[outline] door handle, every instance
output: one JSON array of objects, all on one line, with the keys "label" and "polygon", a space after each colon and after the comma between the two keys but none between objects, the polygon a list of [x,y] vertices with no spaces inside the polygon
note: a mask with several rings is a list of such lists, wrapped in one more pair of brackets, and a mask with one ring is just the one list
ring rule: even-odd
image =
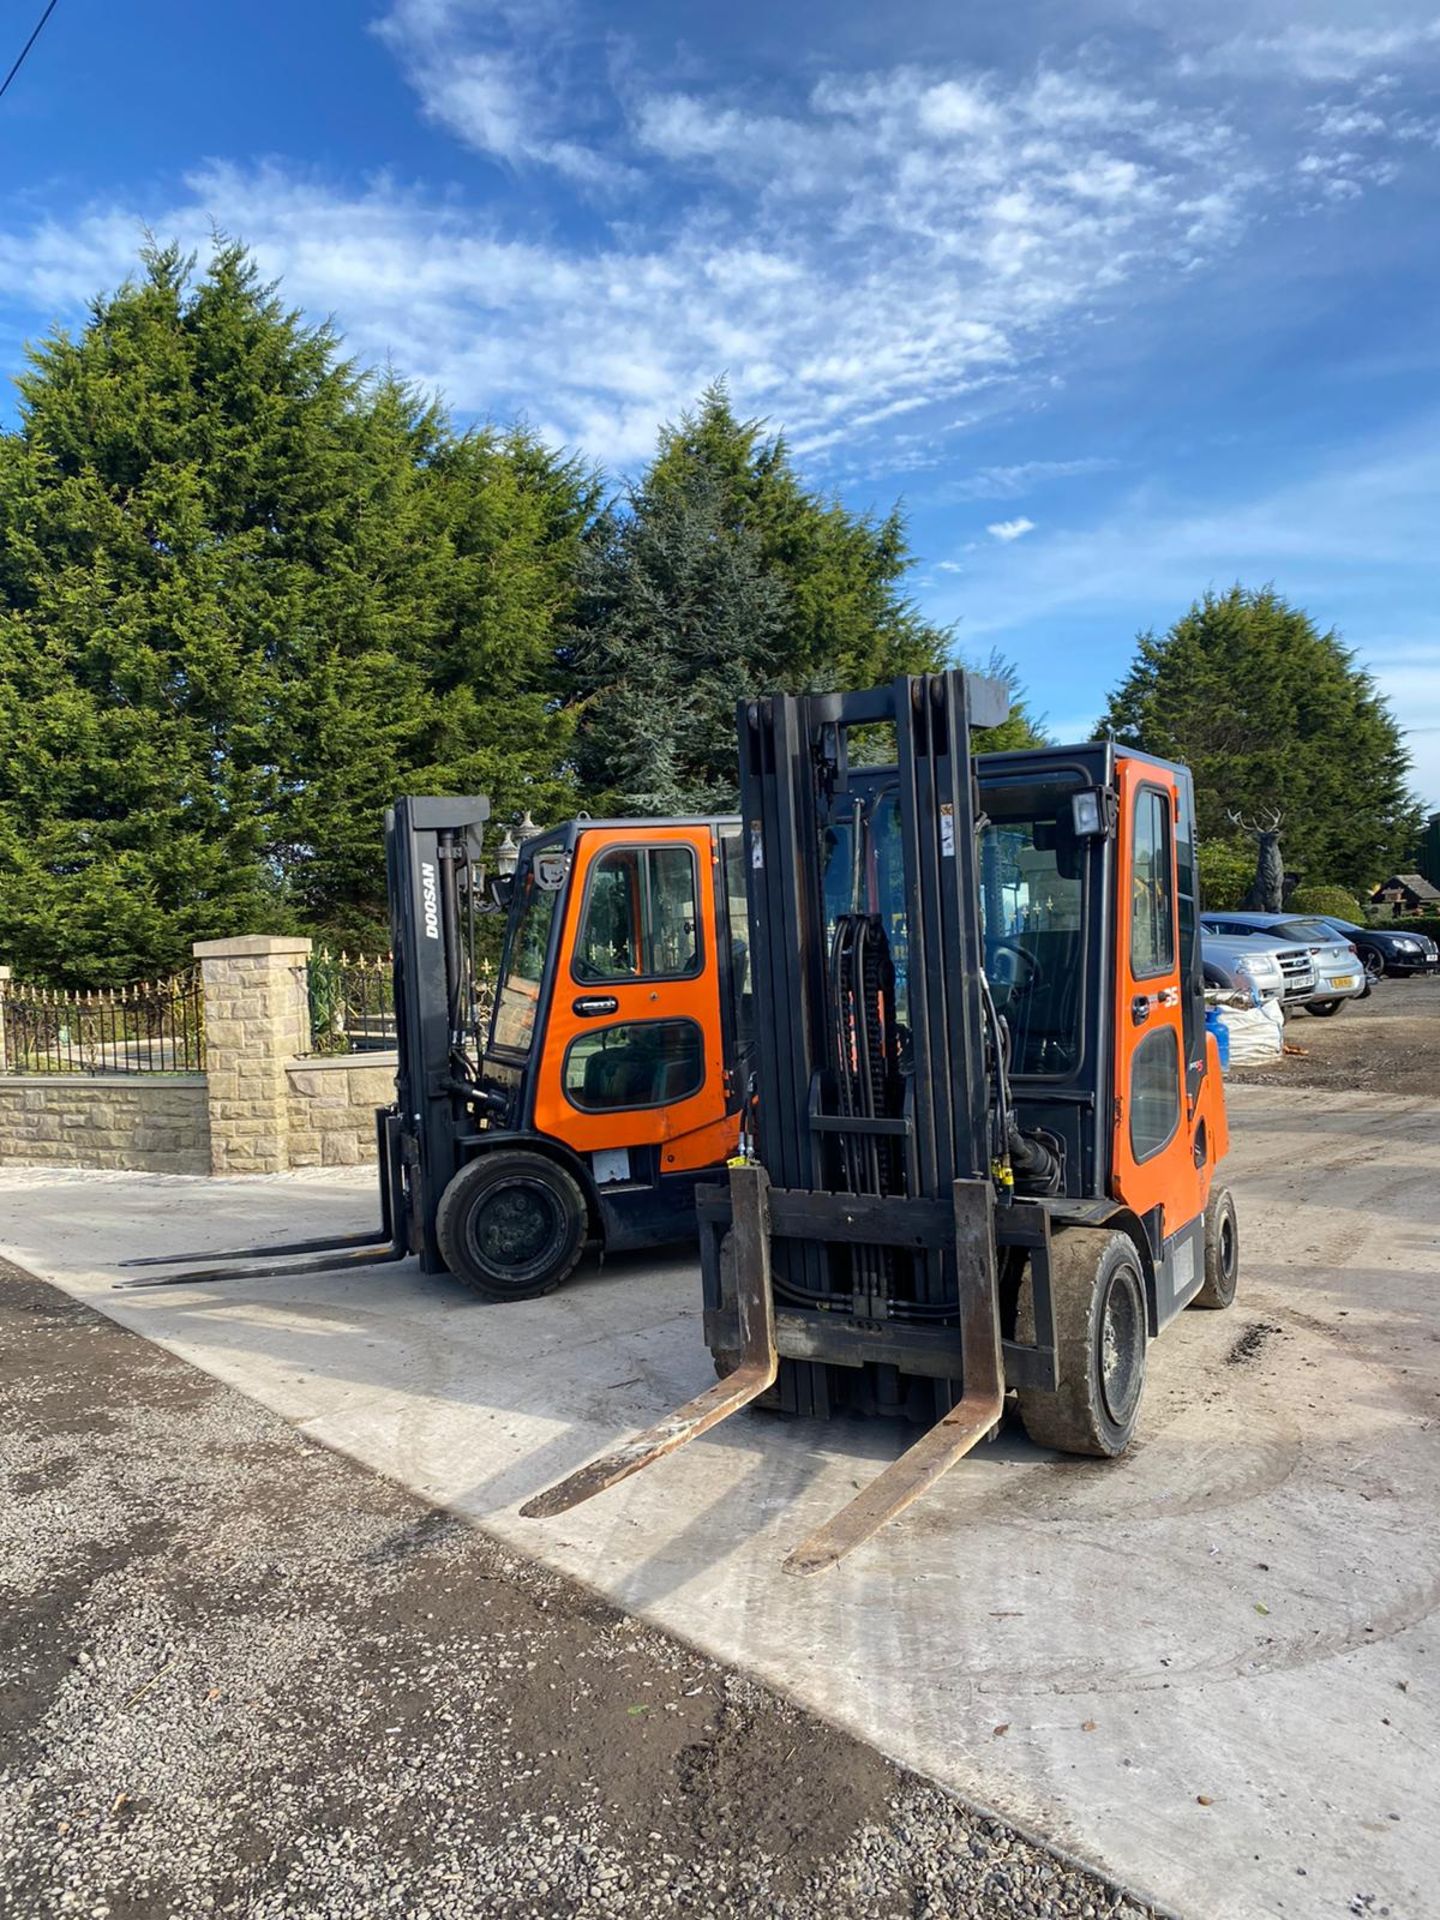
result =
[{"label": "door handle", "polygon": [[1147,995],[1142,994],[1132,997],[1131,1010],[1132,1024],[1141,1025],[1149,1020],[1151,1009],[1151,998]]},{"label": "door handle", "polygon": [[585,995],[575,999],[572,1004],[572,1011],[577,1017],[588,1018],[601,1017],[618,1012],[619,1001],[614,995]]}]

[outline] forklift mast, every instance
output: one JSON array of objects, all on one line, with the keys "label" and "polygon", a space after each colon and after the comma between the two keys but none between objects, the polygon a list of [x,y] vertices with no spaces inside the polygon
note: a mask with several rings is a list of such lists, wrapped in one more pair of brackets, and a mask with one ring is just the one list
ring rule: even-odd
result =
[{"label": "forklift mast", "polygon": [[[757,968],[758,1151],[773,1185],[796,1196],[798,1233],[778,1233],[772,1255],[776,1296],[796,1315],[843,1315],[856,1327],[902,1321],[919,1334],[956,1309],[956,1258],[983,1261],[990,1237],[991,1118],[986,1052],[971,727],[998,725],[1009,708],[1004,686],[956,672],[902,680],[865,693],[780,697],[747,705],[740,721],[742,809],[749,841],[750,935]],[[936,1245],[900,1248],[826,1237],[856,1213],[848,1195],[891,1203],[872,1209],[876,1223],[898,1229],[907,1199],[939,1205],[946,1223]],[[832,1410],[826,1365],[795,1359],[783,1362],[778,1397],[787,1410],[822,1415]],[[726,1223],[722,1197],[702,1238],[708,1309],[724,1315],[718,1244]],[[854,1383],[871,1410],[901,1412],[899,1371],[893,1364]],[[852,735],[871,727],[893,736],[893,765],[852,765]],[[971,1249],[958,1248],[951,1216],[955,1181],[967,1181],[974,1208]],[[963,1392],[963,1367],[957,1346],[954,1376],[939,1388],[941,1413]]]},{"label": "forklift mast", "polygon": [[491,810],[486,796],[451,798],[413,796],[399,799],[385,819],[385,857],[391,918],[398,1059],[395,1106],[387,1121],[401,1168],[407,1244],[426,1273],[446,1271],[435,1231],[439,1199],[464,1161],[463,1138],[476,1130],[467,1103],[475,1097],[480,1049],[473,978],[473,919],[483,878],[480,866],[482,835]]}]

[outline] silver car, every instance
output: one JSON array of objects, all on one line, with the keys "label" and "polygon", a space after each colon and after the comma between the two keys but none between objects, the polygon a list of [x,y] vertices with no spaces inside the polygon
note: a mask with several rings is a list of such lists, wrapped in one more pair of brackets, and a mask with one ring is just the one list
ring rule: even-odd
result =
[{"label": "silver car", "polygon": [[1201,948],[1204,983],[1208,986],[1224,988],[1251,994],[1262,1003],[1284,998],[1287,983],[1281,957],[1285,949],[1284,943],[1248,935],[1236,936],[1213,932],[1202,924]]},{"label": "silver car", "polygon": [[1356,948],[1324,923],[1304,916],[1238,911],[1202,915],[1202,929],[1239,940],[1252,939],[1283,943],[1279,957],[1286,977],[1285,1007],[1303,1006],[1306,1011],[1320,1016],[1335,1014],[1347,999],[1363,996],[1369,984]]}]

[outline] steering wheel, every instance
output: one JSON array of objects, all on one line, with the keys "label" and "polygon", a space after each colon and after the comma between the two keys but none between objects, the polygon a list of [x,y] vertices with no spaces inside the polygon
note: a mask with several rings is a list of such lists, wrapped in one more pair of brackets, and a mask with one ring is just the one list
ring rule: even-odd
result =
[{"label": "steering wheel", "polygon": [[1012,980],[1008,982],[1000,981],[992,984],[1005,988],[1004,1001],[1007,1006],[1023,998],[1045,982],[1045,972],[1041,962],[1035,954],[1016,940],[1000,940],[994,943],[991,953],[1008,952],[1024,963],[1027,970],[1025,977]]}]

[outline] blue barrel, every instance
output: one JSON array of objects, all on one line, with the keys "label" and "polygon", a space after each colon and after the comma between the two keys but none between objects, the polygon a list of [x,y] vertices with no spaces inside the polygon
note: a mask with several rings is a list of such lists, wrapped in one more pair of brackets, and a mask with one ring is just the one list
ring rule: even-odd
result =
[{"label": "blue barrel", "polygon": [[1215,1036],[1217,1045],[1221,1070],[1228,1071],[1230,1059],[1230,1036],[1220,1008],[1213,1007],[1206,1010],[1205,1023],[1207,1031]]}]

